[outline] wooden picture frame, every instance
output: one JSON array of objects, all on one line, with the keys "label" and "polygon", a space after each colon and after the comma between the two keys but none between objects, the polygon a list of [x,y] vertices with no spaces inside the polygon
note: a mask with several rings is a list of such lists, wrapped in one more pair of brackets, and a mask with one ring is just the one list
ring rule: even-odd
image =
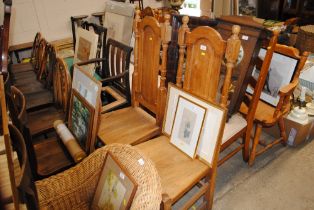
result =
[{"label": "wooden picture frame", "polygon": [[[91,139],[89,143],[90,148],[89,146],[88,152],[93,152],[95,148],[94,146],[97,134],[97,131],[99,124],[101,104],[101,100],[100,97],[102,84],[92,76],[84,69],[80,66],[74,64],[73,74],[72,85],[72,90],[74,90],[80,94],[81,96],[85,100],[93,107],[94,111],[94,119],[92,125],[92,133],[90,137]],[[70,112],[69,114],[69,120],[70,118]],[[90,93],[85,93],[88,92]]]},{"label": "wooden picture frame", "polygon": [[93,124],[94,120],[95,110],[77,91],[72,89],[71,100],[69,112],[68,127],[71,132],[77,141],[84,151],[88,153],[90,148],[90,145],[92,137]]},{"label": "wooden picture frame", "polygon": [[194,159],[197,146],[199,141],[202,128],[203,128],[204,118],[206,114],[206,110],[205,108],[182,96],[179,96],[178,100],[174,119],[170,138],[170,142],[190,157]]},{"label": "wooden picture frame", "polygon": [[[89,31],[79,27],[77,30],[76,35],[76,42],[74,56],[74,63],[83,62],[87,61],[91,59],[96,58],[97,49],[98,41],[98,35],[92,31]],[[95,64],[89,64],[82,67],[86,70],[92,75],[94,74],[94,70]]]},{"label": "wooden picture frame", "polygon": [[102,170],[95,193],[92,204],[91,209],[95,210],[102,209],[109,209],[122,210],[129,209],[137,189],[137,184],[133,178],[127,170],[119,162],[109,151],[106,156],[105,162]]},{"label": "wooden picture frame", "polygon": [[202,130],[196,153],[198,158],[211,167],[212,165],[215,149],[217,143],[221,143],[224,127],[226,120],[226,109],[216,104],[205,101],[186,92],[185,92],[172,83],[168,83],[168,91],[166,105],[166,110],[162,128],[163,135],[170,137],[173,125],[177,103],[180,95],[194,102],[207,109],[205,118],[203,128],[207,128]]},{"label": "wooden picture frame", "polygon": [[[278,53],[274,53],[271,62],[270,67],[261,96],[260,98],[267,103],[273,106],[277,106],[280,98],[278,94],[281,87],[288,85],[291,81],[293,77],[297,64],[297,60],[288,56]],[[266,54],[266,50],[262,48],[259,53],[259,57],[263,60]],[[251,75],[256,79],[258,78],[259,72],[255,67]],[[251,94],[253,93],[253,89],[249,86],[247,88],[247,92]]]}]

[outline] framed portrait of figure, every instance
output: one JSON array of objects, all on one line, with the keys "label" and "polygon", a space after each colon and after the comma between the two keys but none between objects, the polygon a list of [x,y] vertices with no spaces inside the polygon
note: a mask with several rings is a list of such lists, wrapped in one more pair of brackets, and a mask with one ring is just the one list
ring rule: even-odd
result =
[{"label": "framed portrait of figure", "polygon": [[[87,61],[91,59],[96,58],[97,49],[98,41],[98,35],[92,31],[89,31],[79,27],[77,30],[76,37],[76,43],[74,57],[74,63],[82,62]],[[94,73],[94,69],[95,65],[94,64],[90,64],[85,66],[81,68],[83,68],[89,72],[92,76]]]},{"label": "framed portrait of figure", "polygon": [[105,210],[109,209],[120,210],[125,210],[130,208],[133,199],[137,189],[137,184],[133,178],[128,172],[110,152],[107,152],[106,158],[98,183],[95,193],[91,208],[93,210]]},{"label": "framed portrait of figure", "polygon": [[[267,103],[273,106],[277,106],[280,98],[278,94],[281,87],[288,85],[291,81],[293,77],[297,63],[297,60],[287,56],[278,53],[274,53],[271,62],[270,66],[263,90],[261,94],[261,99]],[[252,72],[252,76],[256,79],[258,78],[260,70],[255,67]],[[263,60],[266,54],[266,49],[261,49],[259,53],[259,57]],[[246,91],[251,94],[253,93],[253,89],[249,86]]]},{"label": "framed portrait of figure", "polygon": [[[183,121],[179,119],[176,120],[178,110],[177,110],[179,99],[186,103],[188,103],[184,101],[188,100],[192,102],[198,106],[198,111],[190,111],[198,113],[200,117],[203,115],[201,109],[205,109],[203,126],[200,131],[200,134],[196,149],[196,157],[198,158],[208,165],[212,166],[216,146],[221,143],[222,136],[226,118],[226,109],[216,104],[205,101],[197,97],[182,90],[172,83],[168,83],[168,91],[166,105],[166,109],[165,116],[163,122],[162,131],[163,135],[170,137],[177,134],[171,132],[177,132],[175,129],[182,132],[187,131],[185,138],[190,138],[189,129],[182,129],[186,125],[185,127],[191,127],[191,122],[189,126]],[[190,120],[187,121],[193,121],[195,115],[187,112],[186,113],[186,118]],[[181,133],[181,138],[184,138],[184,134]],[[184,109],[185,105],[182,105],[183,109]],[[178,120],[177,124],[174,122]],[[179,128],[175,128],[176,125]]]}]

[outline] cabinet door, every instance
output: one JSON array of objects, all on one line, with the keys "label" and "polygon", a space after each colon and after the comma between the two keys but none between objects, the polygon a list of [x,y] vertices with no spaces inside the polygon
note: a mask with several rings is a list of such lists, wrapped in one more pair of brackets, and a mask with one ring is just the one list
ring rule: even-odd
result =
[{"label": "cabinet door", "polygon": [[300,0],[284,0],[283,8],[283,12],[286,13],[290,14],[297,15],[297,13],[299,9],[300,4]]}]

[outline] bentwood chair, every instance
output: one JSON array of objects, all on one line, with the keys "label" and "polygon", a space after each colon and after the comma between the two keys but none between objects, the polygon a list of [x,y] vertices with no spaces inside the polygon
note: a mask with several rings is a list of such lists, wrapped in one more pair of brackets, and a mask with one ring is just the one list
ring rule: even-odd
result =
[{"label": "bentwood chair", "polygon": [[[169,41],[169,15],[165,17],[166,20],[162,27],[154,17],[144,17],[141,21],[139,9],[136,14],[134,29],[136,36],[134,58],[134,70],[132,82],[132,107],[126,108],[103,114],[101,120],[98,132],[98,137],[104,144],[119,143],[135,145],[156,136],[160,133],[160,126],[162,121],[166,97],[165,79],[166,71],[166,64],[167,44]],[[162,59],[160,59],[160,51],[162,45]],[[160,74],[160,86],[158,82]]]},{"label": "bentwood chair", "polygon": [[[179,38],[180,54],[177,75],[177,87],[192,95],[215,104],[220,103],[220,107],[226,107],[228,94],[228,88],[230,84],[232,69],[238,55],[240,46],[240,41],[238,35],[240,29],[238,26],[234,26],[232,35],[228,41],[224,41],[218,32],[212,28],[205,26],[197,27],[190,33],[187,25],[188,21],[188,17],[186,15],[183,19],[183,24],[179,30]],[[179,209],[187,209],[192,208],[196,201],[201,199],[200,209],[211,209],[212,206],[216,175],[218,156],[221,142],[221,138],[212,143],[215,149],[212,162],[209,166],[199,159],[192,159],[172,145],[168,136],[163,135],[135,146],[154,161],[161,178],[163,193],[163,200],[162,209],[169,209],[187,193],[193,188],[197,191],[194,195],[190,197]],[[227,61],[227,75],[225,78],[223,88],[219,102],[216,100],[217,96],[220,73],[220,68],[224,55]],[[184,77],[182,85],[183,68],[184,62],[186,67]]]},{"label": "bentwood chair", "polygon": [[[252,141],[252,147],[250,152],[249,163],[250,167],[254,162],[256,157],[271,148],[275,145],[280,143],[286,145],[287,140],[287,136],[285,128],[284,120],[284,116],[290,111],[290,102],[291,96],[298,83],[300,73],[303,68],[309,54],[308,52],[304,52],[301,56],[296,48],[278,44],[274,47],[274,52],[290,57],[298,61],[294,73],[292,80],[288,85],[281,87],[278,94],[280,98],[276,106],[275,107],[261,100],[261,99],[255,104],[256,108],[256,112],[254,116],[254,122],[256,126],[253,140]],[[280,132],[280,137],[268,143],[260,139],[261,133],[263,127],[271,127],[278,124]],[[247,105],[250,98],[252,100],[250,96],[246,96],[244,103],[241,104],[240,111],[241,113],[248,114],[251,107]],[[265,57],[263,64],[265,63],[269,64],[272,60]],[[250,81],[250,85],[254,87],[255,82],[251,77]],[[262,148],[258,150],[258,146],[259,144]],[[266,80],[266,76],[262,79]]]},{"label": "bentwood chair", "polygon": [[[262,63],[258,58],[256,62],[256,66],[260,66],[257,68],[261,70],[257,81],[255,80],[254,84],[252,83],[254,89],[253,93],[253,97],[247,102],[249,109],[248,113],[244,116],[238,112],[231,116],[231,117],[226,123],[222,139],[222,145],[220,150],[220,154],[221,153],[232,145],[240,138],[242,138],[242,142],[227,154],[220,159],[218,163],[219,166],[236,154],[238,152],[242,150],[243,160],[247,162],[249,158],[249,150],[251,131],[253,127],[254,122],[254,116],[256,112],[256,106],[259,100],[263,87],[265,83],[265,79],[271,62],[266,62]],[[279,31],[274,31],[271,39],[267,48],[267,52],[264,60],[271,60],[273,55],[274,50],[278,39]],[[250,82],[254,80],[250,77]]]}]

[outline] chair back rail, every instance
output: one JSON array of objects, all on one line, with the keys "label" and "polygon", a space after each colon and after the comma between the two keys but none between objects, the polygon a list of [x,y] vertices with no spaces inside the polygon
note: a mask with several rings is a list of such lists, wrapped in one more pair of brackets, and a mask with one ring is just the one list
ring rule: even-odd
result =
[{"label": "chair back rail", "polygon": [[[227,107],[228,92],[231,80],[232,70],[237,57],[238,56],[241,43],[238,35],[240,30],[240,26],[234,26],[232,36],[226,41],[223,40],[218,32],[212,28],[205,26],[196,27],[192,32],[189,32],[188,23],[188,17],[182,17],[183,24],[179,31],[178,37],[179,49],[179,60],[176,80],[176,85],[183,88],[186,91],[196,95],[201,98],[212,102],[216,102],[218,89],[218,85],[220,78],[220,69],[224,55],[227,61],[227,71],[221,95],[220,103],[223,107]],[[182,84],[182,79],[184,62],[185,60],[185,69],[183,85]],[[185,57],[185,51],[186,53],[186,60]]]},{"label": "chair back rail", "polygon": [[126,99],[131,102],[130,88],[129,79],[129,72],[130,58],[132,50],[132,48],[119,42],[112,39],[108,39],[105,52],[105,55],[107,55],[106,60],[106,64],[104,74],[104,78],[108,78],[117,76],[121,78],[113,81],[112,81],[110,85],[114,86],[115,88],[125,95]]},{"label": "chair back rail", "polygon": [[[134,70],[132,82],[132,102],[133,106],[143,106],[156,115],[157,123],[161,123],[162,116],[159,112],[164,108],[159,108],[166,103],[160,101],[160,103],[156,102],[159,100],[165,100],[165,93],[166,59],[168,44],[170,38],[169,33],[169,21],[170,17],[169,15],[162,27],[154,17],[147,16],[143,18],[143,20],[140,19],[140,10],[136,11],[136,15],[134,27],[136,42],[134,57]],[[160,50],[162,44],[162,60],[160,57]],[[157,82],[160,74],[160,84]],[[163,94],[163,96],[158,97],[159,94]]]}]

